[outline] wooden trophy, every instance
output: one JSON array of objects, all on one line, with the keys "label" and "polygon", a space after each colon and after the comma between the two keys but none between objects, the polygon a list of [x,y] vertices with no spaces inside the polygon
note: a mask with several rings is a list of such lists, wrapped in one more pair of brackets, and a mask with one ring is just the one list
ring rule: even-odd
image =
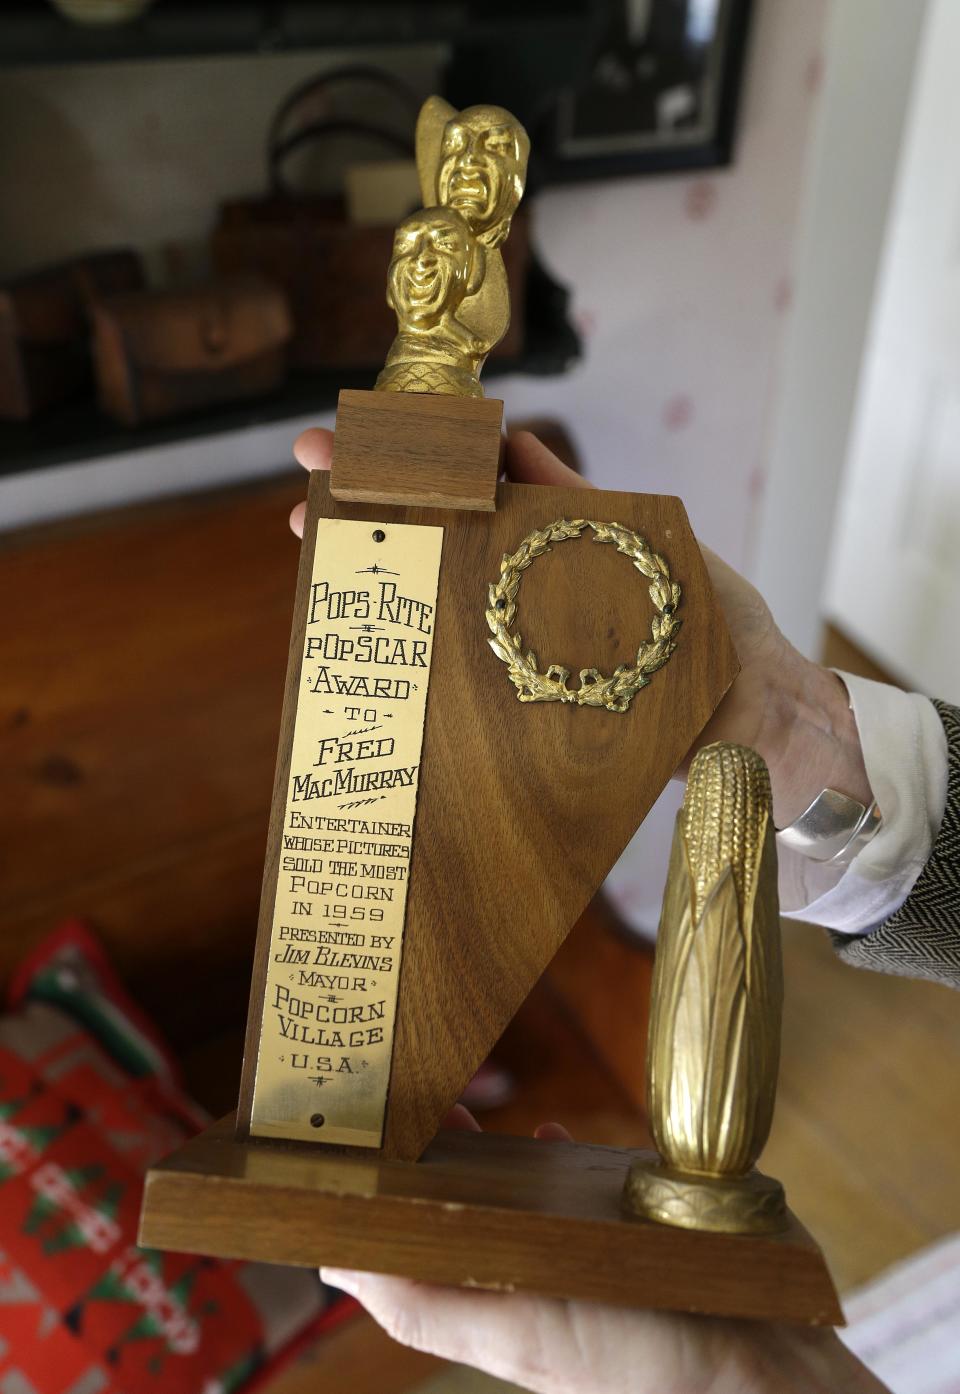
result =
[{"label": "wooden trophy", "polygon": [[438,1129],[702,729],[739,670],[736,655],[679,499],[500,482],[502,402],[484,399],[478,373],[510,319],[501,247],[523,190],[529,139],[509,112],[485,105],[459,112],[431,97],[417,124],[417,155],[424,206],[398,227],[387,287],[399,330],[374,390],[340,393],[332,471],[310,476],[238,1111],[149,1172],[140,1233],[143,1244],[229,1257],[375,1270],[436,1282],[737,1316],[835,1323],[841,1314],[820,1250],[786,1209],[780,1187],[751,1169],[770,1125],[779,1038],[779,950],[773,834],[765,767],[752,752],[713,746],[697,757],[680,820],[664,908],[649,1061],[651,1112],[660,1154]]}]

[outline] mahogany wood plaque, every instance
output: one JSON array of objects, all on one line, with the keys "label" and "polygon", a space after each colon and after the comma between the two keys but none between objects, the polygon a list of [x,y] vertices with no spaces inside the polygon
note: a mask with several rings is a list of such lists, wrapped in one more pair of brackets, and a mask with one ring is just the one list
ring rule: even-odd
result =
[{"label": "mahogany wood plaque", "polygon": [[[680,500],[670,497],[499,484],[494,513],[336,501],[327,475],[316,471],[311,477],[267,859],[238,1122],[241,1137],[250,1131],[256,1062],[264,1014],[277,876],[283,854],[293,725],[302,684],[310,590],[320,519],[352,519],[387,532],[396,525],[444,529],[407,899],[396,1023],[382,1151],[385,1156],[416,1160],[433,1137],[443,1116],[490,1050],[707,721],[738,670],[736,656]],[[501,575],[501,560],[533,532],[557,521],[585,517],[600,525],[617,523],[642,535],[681,588],[680,630],[675,652],[622,713],[554,701],[524,704],[488,641],[488,589]],[[525,648],[566,669],[610,672],[633,657],[656,616],[645,579],[614,547],[594,545],[587,533],[541,554],[524,574],[518,621]],[[388,708],[367,687],[362,665],[331,661],[325,668],[331,706],[360,703],[378,724]],[[363,839],[378,816],[373,806],[342,812],[353,821],[349,833]],[[348,1047],[340,1053],[352,1071],[364,1057]],[[340,973],[335,955],[326,961],[331,975]]]},{"label": "mahogany wood plaque", "polygon": [[331,478],[331,494],[342,501],[385,502],[493,511],[501,454],[502,400],[378,392],[344,389],[339,394],[334,468]]}]

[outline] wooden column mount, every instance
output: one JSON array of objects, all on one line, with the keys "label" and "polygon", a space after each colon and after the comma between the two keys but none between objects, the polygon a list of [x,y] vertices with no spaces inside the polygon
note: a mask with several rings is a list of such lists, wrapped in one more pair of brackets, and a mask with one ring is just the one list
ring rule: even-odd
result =
[{"label": "wooden column mount", "polygon": [[493,511],[502,455],[501,434],[503,403],[497,400],[379,391],[342,390],[339,397],[330,493],[337,501]]}]

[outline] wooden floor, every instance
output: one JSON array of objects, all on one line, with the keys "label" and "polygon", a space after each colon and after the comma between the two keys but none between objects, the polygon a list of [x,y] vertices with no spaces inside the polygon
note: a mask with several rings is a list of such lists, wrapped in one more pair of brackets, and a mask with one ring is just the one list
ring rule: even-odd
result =
[{"label": "wooden floor", "polygon": [[[786,931],[787,1006],[777,1124],[768,1154],[790,1185],[791,1199],[825,1245],[841,1290],[862,1282],[926,1244],[960,1228],[960,994],[948,988],[848,969],[834,958],[822,932],[788,924]],[[876,681],[899,684],[833,625],[825,626],[822,659],[829,666]]]},{"label": "wooden floor", "polygon": [[[289,510],[304,493],[301,471],[265,485],[167,501],[0,537],[0,595],[5,596],[0,683],[5,738],[0,744],[0,843],[5,851],[0,879],[0,983],[31,945],[65,916],[83,914],[93,922],[123,978],[178,1048],[234,1025],[248,988],[298,553],[287,525]],[[199,982],[205,1006],[198,1016]]]},{"label": "wooden floor", "polygon": [[933,1240],[960,1229],[960,995],[949,988],[850,969],[835,958],[822,930],[792,923],[785,926],[786,1000],[781,1075],[774,1129],[761,1166],[784,1181],[791,1206],[821,1243],[841,1292],[863,1282]]}]

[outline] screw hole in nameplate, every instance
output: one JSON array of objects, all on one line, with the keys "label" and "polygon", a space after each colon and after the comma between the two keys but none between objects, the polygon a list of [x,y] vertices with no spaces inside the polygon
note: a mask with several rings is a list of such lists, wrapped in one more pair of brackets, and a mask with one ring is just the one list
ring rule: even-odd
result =
[{"label": "screw hole in nameplate", "polygon": [[372,535],[374,542],[381,543],[385,540],[386,534],[382,529],[376,529]]}]

